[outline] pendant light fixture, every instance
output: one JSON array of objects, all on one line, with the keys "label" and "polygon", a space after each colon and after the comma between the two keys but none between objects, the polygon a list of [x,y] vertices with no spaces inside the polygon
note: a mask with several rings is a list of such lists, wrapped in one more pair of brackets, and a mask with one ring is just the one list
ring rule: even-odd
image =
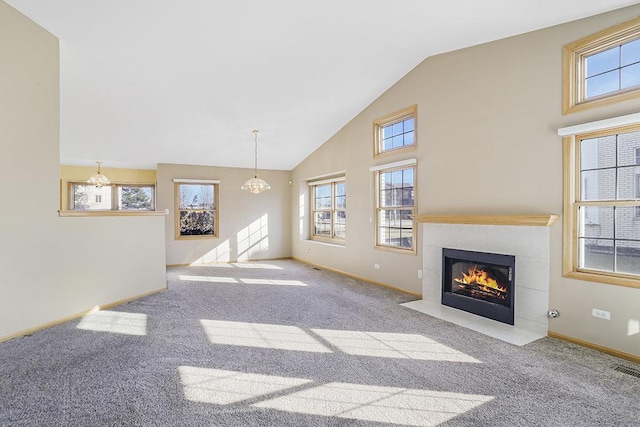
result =
[{"label": "pendant light fixture", "polygon": [[258,177],[257,168],[257,140],[258,130],[253,130],[254,138],[254,157],[255,161],[254,165],[254,177],[246,181],[241,187],[242,190],[246,190],[253,194],[258,194],[271,188],[269,184],[265,181]]},{"label": "pendant light fixture", "polygon": [[101,172],[101,163],[103,162],[96,162],[98,166],[97,169],[97,173],[90,177],[87,183],[91,185],[94,185],[99,188],[110,184],[110,180],[104,175]]}]

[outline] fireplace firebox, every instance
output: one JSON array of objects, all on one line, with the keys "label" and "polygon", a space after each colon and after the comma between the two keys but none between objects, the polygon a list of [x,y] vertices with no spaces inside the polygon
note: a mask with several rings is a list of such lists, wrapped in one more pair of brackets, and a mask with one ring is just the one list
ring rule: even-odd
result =
[{"label": "fireplace firebox", "polygon": [[514,325],[515,256],[453,249],[443,248],[442,304],[501,322]]}]

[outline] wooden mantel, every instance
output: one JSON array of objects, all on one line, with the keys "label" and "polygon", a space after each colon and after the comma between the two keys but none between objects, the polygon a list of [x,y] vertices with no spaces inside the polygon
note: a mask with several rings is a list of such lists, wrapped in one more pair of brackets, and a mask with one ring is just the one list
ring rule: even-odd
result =
[{"label": "wooden mantel", "polygon": [[542,215],[422,215],[414,216],[413,220],[418,223],[437,223],[460,224],[491,225],[505,225],[528,226],[544,226],[548,227],[554,224],[560,216],[547,213]]}]

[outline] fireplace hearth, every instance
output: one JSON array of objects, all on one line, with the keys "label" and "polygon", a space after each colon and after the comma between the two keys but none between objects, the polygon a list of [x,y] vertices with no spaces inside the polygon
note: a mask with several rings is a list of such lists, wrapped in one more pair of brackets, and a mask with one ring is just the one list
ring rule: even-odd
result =
[{"label": "fireplace hearth", "polygon": [[515,256],[508,255],[443,248],[442,291],[442,304],[511,325],[514,325],[515,282]]}]

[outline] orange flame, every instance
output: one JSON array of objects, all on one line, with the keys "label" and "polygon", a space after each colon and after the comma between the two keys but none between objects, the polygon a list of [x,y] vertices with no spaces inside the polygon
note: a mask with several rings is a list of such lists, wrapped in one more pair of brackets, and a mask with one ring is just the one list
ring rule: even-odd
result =
[{"label": "orange flame", "polygon": [[507,293],[507,288],[499,285],[495,279],[489,277],[488,273],[483,270],[478,269],[478,265],[474,265],[468,269],[468,274],[462,273],[462,278],[455,278],[454,280],[459,283],[468,284],[478,284],[481,288],[488,288],[490,289],[483,289],[487,291],[493,290],[502,293]]}]

